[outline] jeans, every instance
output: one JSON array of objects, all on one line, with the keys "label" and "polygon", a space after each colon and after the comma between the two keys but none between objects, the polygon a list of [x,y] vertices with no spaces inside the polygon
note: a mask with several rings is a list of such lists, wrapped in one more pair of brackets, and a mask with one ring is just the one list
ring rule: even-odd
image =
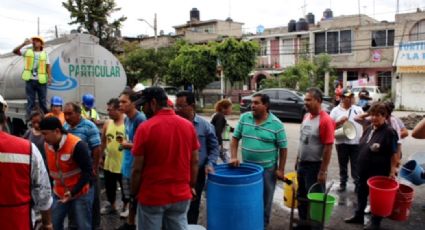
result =
[{"label": "jeans", "polygon": [[137,226],[139,230],[143,229],[154,230],[188,230],[187,214],[189,206],[190,200],[174,203],[162,206],[151,206],[143,205],[139,203],[137,209],[137,216],[138,222]]},{"label": "jeans", "polygon": [[205,186],[206,177],[205,172],[205,166],[200,166],[202,167],[199,167],[196,185],[195,187],[196,193],[196,199],[195,199],[191,201],[189,210],[187,214],[188,223],[191,224],[197,224],[198,219],[199,215],[199,209],[203,191]]},{"label": "jeans", "polygon": [[55,230],[64,230],[64,221],[67,215],[72,214],[74,217],[74,223],[78,229],[92,229],[92,214],[91,212],[92,208],[93,190],[89,190],[87,194],[81,196],[69,201],[70,202],[64,203],[60,202],[58,197],[54,194],[54,199],[52,207],[52,220],[53,226]]},{"label": "jeans", "polygon": [[264,211],[264,224],[265,228],[269,224],[270,216],[272,210],[273,200],[274,193],[277,179],[275,172],[277,168],[276,164],[272,168],[264,169],[263,176],[264,191],[263,195]]},{"label": "jeans", "polygon": [[307,195],[310,189],[314,192],[323,192],[324,185],[315,185],[317,182],[318,174],[320,170],[321,162],[299,162],[297,169],[298,189],[297,193],[299,218],[302,220],[306,220],[308,216],[309,203],[307,199]]},{"label": "jeans", "polygon": [[122,183],[122,174],[118,173],[114,173],[106,170],[104,170],[104,175],[105,187],[106,191],[107,199],[112,206],[115,203],[116,197],[117,184],[118,182],[121,188],[122,200],[124,201],[125,198],[124,191]]},{"label": "jeans", "polygon": [[336,147],[337,152],[338,156],[339,168],[340,178],[340,182],[342,186],[346,186],[348,179],[348,164],[350,161],[351,171],[351,175],[354,181],[354,183],[357,187],[358,183],[357,163],[357,159],[359,152],[359,145],[341,144],[337,144]]},{"label": "jeans", "polygon": [[48,113],[47,105],[46,102],[47,88],[47,84],[41,84],[36,80],[30,80],[26,82],[26,87],[25,87],[27,99],[27,105],[26,109],[27,117],[28,119],[35,106],[36,95],[38,95],[39,108],[44,114]]}]

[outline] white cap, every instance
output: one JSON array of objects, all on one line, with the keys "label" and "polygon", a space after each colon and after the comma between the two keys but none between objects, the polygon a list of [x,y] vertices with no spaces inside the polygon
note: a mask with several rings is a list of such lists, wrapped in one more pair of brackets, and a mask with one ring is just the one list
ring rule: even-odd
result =
[{"label": "white cap", "polygon": [[7,103],[1,95],[0,96],[0,102],[4,108],[4,109],[7,108]]},{"label": "white cap", "polygon": [[133,90],[134,92],[138,92],[144,90],[146,88],[142,83],[138,83],[134,86]]}]

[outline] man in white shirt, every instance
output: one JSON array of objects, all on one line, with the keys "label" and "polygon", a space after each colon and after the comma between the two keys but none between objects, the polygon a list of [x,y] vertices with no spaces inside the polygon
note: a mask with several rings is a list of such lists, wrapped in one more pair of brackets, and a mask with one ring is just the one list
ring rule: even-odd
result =
[{"label": "man in white shirt", "polygon": [[[24,70],[22,74],[22,78],[26,83],[26,87],[27,105],[26,109],[27,119],[35,106],[36,95],[38,95],[39,106],[42,112],[45,114],[49,112],[47,106],[46,100],[47,90],[47,84],[50,84],[51,80],[51,74],[49,58],[46,51],[43,50],[44,44],[43,38],[39,36],[35,36],[30,39],[27,39],[20,45],[13,50],[13,53],[20,56],[23,56],[24,60]],[[22,48],[32,43],[32,48]]]},{"label": "man in white shirt", "polygon": [[359,140],[362,135],[363,129],[361,125],[353,120],[357,116],[363,114],[362,108],[352,103],[354,102],[353,97],[354,95],[351,90],[345,89],[342,95],[341,102],[338,106],[334,107],[329,116],[336,122],[335,128],[337,129],[342,127],[346,122],[350,122],[354,125],[356,132],[356,136],[351,140],[345,137],[340,138],[336,137],[335,139],[336,147],[337,152],[340,171],[340,186],[338,190],[340,192],[345,192],[348,180],[348,164],[350,161],[351,169],[351,175],[354,181],[355,186],[357,191],[357,187],[358,177],[356,167],[357,163],[357,159],[359,148]]}]

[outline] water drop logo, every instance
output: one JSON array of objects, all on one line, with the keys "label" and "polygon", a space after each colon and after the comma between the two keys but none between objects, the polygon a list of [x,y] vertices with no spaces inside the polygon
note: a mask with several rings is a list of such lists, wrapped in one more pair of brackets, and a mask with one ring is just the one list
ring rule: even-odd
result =
[{"label": "water drop logo", "polygon": [[48,87],[49,90],[64,91],[70,90],[76,88],[77,86],[77,81],[73,78],[64,74],[60,66],[60,63],[59,56],[54,62],[52,69],[52,83]]}]

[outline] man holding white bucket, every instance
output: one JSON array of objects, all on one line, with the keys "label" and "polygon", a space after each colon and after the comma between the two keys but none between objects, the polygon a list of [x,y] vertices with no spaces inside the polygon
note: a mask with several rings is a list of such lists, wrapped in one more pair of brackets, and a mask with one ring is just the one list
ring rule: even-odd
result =
[{"label": "man holding white bucket", "polygon": [[346,189],[348,178],[348,164],[350,161],[351,171],[351,175],[354,181],[355,187],[357,192],[358,180],[357,170],[356,168],[357,162],[356,164],[359,148],[359,141],[363,131],[362,125],[354,121],[354,118],[359,115],[363,114],[362,108],[353,104],[353,97],[354,95],[351,90],[345,89],[342,94],[341,103],[332,109],[330,116],[336,124],[335,128],[336,130],[335,137],[335,141],[338,159],[339,167],[340,181],[339,192],[344,192]]}]

